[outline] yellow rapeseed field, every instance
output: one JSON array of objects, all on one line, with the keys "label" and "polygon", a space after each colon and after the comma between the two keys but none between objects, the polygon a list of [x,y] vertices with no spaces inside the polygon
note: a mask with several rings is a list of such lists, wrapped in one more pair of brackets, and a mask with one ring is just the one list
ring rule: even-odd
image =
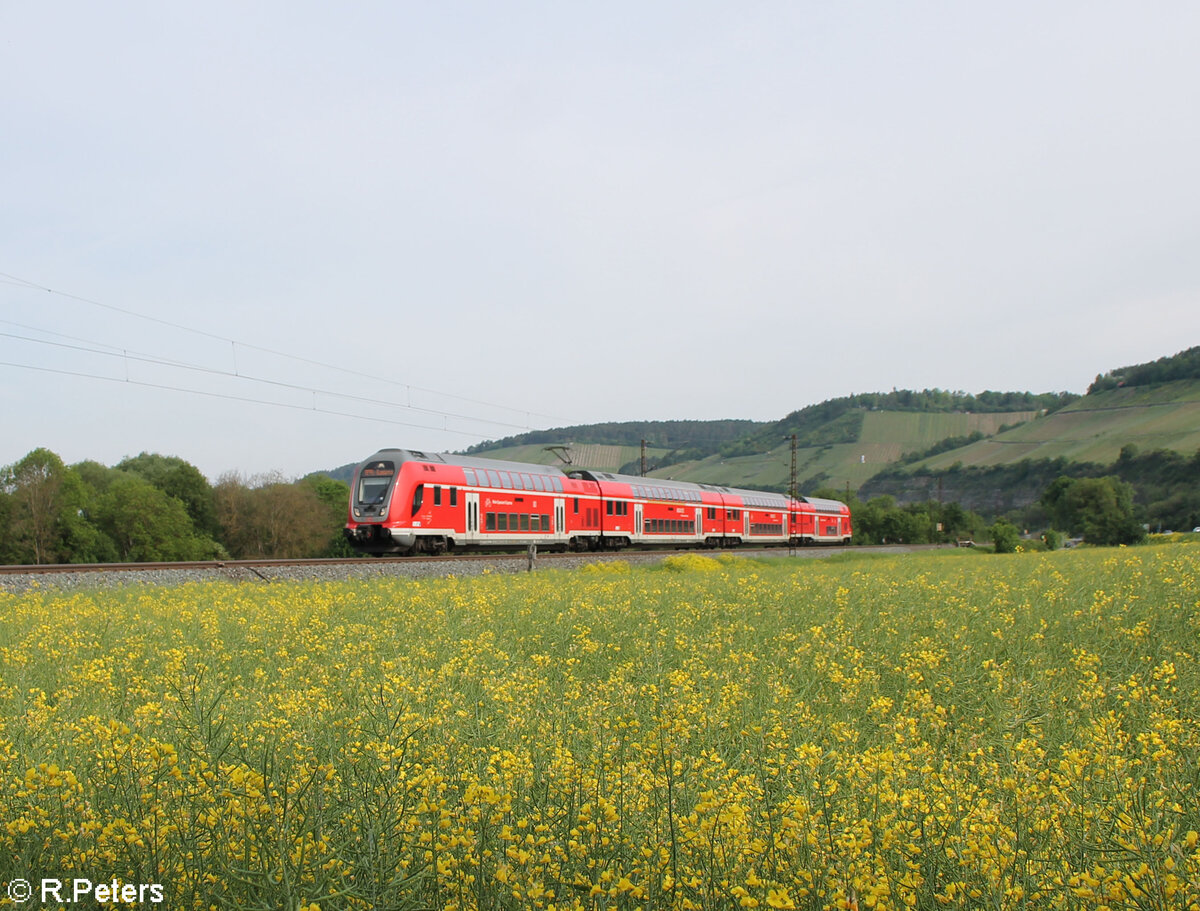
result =
[{"label": "yellow rapeseed field", "polygon": [[674,558],[658,569],[607,568],[466,579],[262,585],[219,584],[0,595],[0,906],[71,907],[71,885],[85,880],[93,906],[113,897],[142,907],[311,909],[644,908],[1200,909],[1200,547],[1172,545],[1000,556],[955,553],[823,560]]}]

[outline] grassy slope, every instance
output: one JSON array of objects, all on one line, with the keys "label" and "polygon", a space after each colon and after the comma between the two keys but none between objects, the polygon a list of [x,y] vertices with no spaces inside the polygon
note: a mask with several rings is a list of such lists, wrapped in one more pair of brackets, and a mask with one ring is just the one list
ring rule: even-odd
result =
[{"label": "grassy slope", "polygon": [[1135,444],[1143,451],[1166,448],[1190,454],[1200,448],[1200,381],[1179,381],[1155,386],[1124,388],[1088,396],[1051,415],[965,447],[940,454],[918,464],[937,470],[946,468],[955,463],[984,466],[1007,464],[1026,459],[1049,459],[1061,457],[1072,460],[1107,464],[1113,462],[1127,443]]},{"label": "grassy slope", "polygon": [[[797,456],[797,475],[802,488],[811,487],[805,480],[821,476],[820,485],[841,488],[848,484],[855,490],[883,467],[899,460],[904,453],[924,451],[947,437],[965,436],[975,431],[987,434],[995,433],[1001,425],[1032,420],[1033,412],[967,414],[963,413],[867,412],[858,443],[799,449]],[[699,482],[752,487],[761,486],[787,488],[790,472],[790,445],[782,440],[778,446],[762,454],[729,459],[714,457],[697,462],[671,466],[652,474]]]}]

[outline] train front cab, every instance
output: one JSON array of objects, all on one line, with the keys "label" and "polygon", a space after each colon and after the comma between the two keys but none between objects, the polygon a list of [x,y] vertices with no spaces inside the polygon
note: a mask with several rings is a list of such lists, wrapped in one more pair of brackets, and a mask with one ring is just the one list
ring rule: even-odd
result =
[{"label": "train front cab", "polygon": [[404,489],[401,477],[406,453],[400,450],[381,450],[357,467],[352,479],[347,521],[343,531],[348,543],[358,552],[377,555],[400,552],[413,546],[414,540],[403,532],[398,540],[389,521],[393,508],[401,497],[397,495],[397,489]]},{"label": "train front cab", "polygon": [[383,450],[359,466],[353,481],[349,514],[345,534],[352,547],[363,553],[443,553],[457,546],[526,547],[530,542],[545,546],[565,546],[568,539],[564,477],[554,469],[402,450]]}]

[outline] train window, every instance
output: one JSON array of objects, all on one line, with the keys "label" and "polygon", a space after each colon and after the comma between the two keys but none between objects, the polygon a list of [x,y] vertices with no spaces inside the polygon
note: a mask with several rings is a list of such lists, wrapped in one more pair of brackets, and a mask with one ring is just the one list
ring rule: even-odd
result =
[{"label": "train window", "polygon": [[511,475],[505,471],[500,471],[498,474],[501,487],[508,489],[512,489],[513,485]]},{"label": "train window", "polygon": [[424,485],[417,485],[414,492],[411,510],[414,517],[421,507],[423,500],[423,489]]},{"label": "train window", "polygon": [[577,496],[574,500],[574,514],[579,514],[579,499]]},{"label": "train window", "polygon": [[529,515],[522,513],[519,518],[521,531],[530,531]]},{"label": "train window", "polygon": [[536,514],[532,514],[529,518],[530,522],[530,531],[541,531],[540,520],[540,516]]},{"label": "train window", "polygon": [[508,515],[504,513],[497,514],[497,530],[506,531],[508,530]]},{"label": "train window", "polygon": [[433,486],[433,505],[440,506],[442,498],[442,488],[439,486]]},{"label": "train window", "polygon": [[360,479],[359,487],[358,502],[365,504],[382,504],[386,498],[388,490],[392,481],[392,477],[364,477]]},{"label": "train window", "polygon": [[519,529],[518,518],[518,514],[509,514],[509,531],[515,531]]},{"label": "train window", "polygon": [[541,514],[541,520],[542,530],[549,532],[553,530],[552,526],[550,522],[550,518],[549,514]]},{"label": "train window", "polygon": [[474,469],[464,468],[463,470],[465,483],[468,485],[475,485],[476,483],[475,473]]},{"label": "train window", "polygon": [[613,501],[609,500],[606,504],[606,509],[607,515],[614,515],[614,506]]},{"label": "train window", "polygon": [[457,506],[457,494],[458,492],[456,487],[449,487],[449,505],[452,507]]},{"label": "train window", "polygon": [[490,531],[496,531],[496,513],[487,512],[485,519],[485,530]]}]

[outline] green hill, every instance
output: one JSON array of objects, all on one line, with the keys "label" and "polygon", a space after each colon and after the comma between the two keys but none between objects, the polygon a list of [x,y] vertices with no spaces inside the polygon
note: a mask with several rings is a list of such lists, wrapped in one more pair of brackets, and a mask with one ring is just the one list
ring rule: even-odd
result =
[{"label": "green hill", "polygon": [[1010,464],[1023,460],[1065,459],[1073,461],[1107,464],[1116,460],[1124,446],[1132,443],[1142,450],[1167,449],[1187,454],[1200,449],[1200,380],[1179,380],[1155,385],[1112,388],[1086,396],[1046,417],[960,448],[936,455],[914,465],[936,471],[945,469],[956,463],[966,466],[992,466]]},{"label": "green hill", "polygon": [[1060,476],[1083,477],[1116,476],[1133,487],[1136,506],[1150,527],[1189,528],[1200,524],[1200,351],[1200,346],[1150,363],[1123,368],[1098,376],[1086,396],[1034,421],[955,447],[943,447],[907,464],[887,466],[858,489],[863,499],[888,494],[904,504],[934,499],[993,514],[1033,510],[1046,486]]},{"label": "green hill", "polygon": [[[857,489],[882,468],[898,463],[907,454],[924,452],[946,440],[964,438],[973,434],[992,435],[1002,427],[1034,419],[1039,412],[939,413],[872,411],[859,409],[839,416],[823,427],[834,437],[833,428],[849,426],[846,416],[852,415],[855,425],[852,439],[815,445],[797,447],[797,487],[800,492],[820,487]],[[791,438],[778,435],[774,446],[761,451],[742,454],[719,454],[700,460],[664,466],[648,474],[696,482],[765,488],[786,491],[790,483],[791,463]]]},{"label": "green hill", "polygon": [[545,464],[562,464],[565,457],[573,467],[612,472],[640,473],[643,441],[648,464],[673,463],[703,457],[754,433],[766,425],[751,420],[677,421],[607,423],[590,425],[578,425],[531,432],[495,441],[486,441],[466,449],[467,454],[490,458]]}]

